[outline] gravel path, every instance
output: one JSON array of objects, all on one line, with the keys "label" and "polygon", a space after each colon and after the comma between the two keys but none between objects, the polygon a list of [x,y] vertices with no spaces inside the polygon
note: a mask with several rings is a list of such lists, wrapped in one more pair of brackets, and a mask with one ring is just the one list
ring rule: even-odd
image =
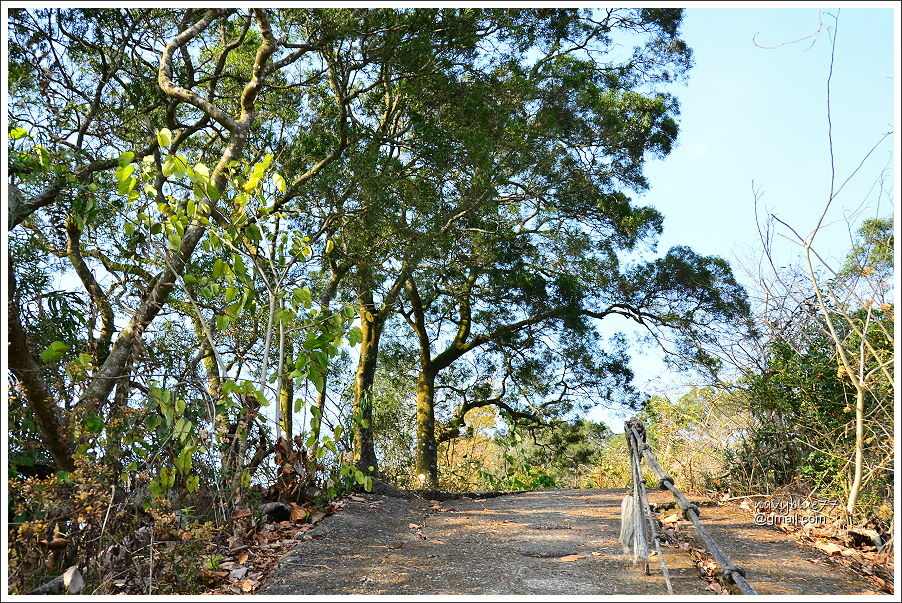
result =
[{"label": "gravel path", "polygon": [[[631,565],[618,544],[620,502],[626,490],[546,490],[479,499],[461,498],[440,502],[375,495],[353,496],[344,509],[309,532],[309,538],[283,558],[278,569],[270,575],[258,594],[285,595],[363,594],[445,595],[450,594],[483,595],[667,595],[659,564],[653,559],[650,577]],[[829,570],[806,561],[818,552],[785,546],[771,553],[766,541],[775,539],[775,532],[754,526],[746,519],[717,515],[712,530],[737,563],[746,567],[752,586],[760,586],[753,573],[766,561],[773,571],[763,575],[762,592],[807,594],[864,592],[869,587],[851,571]],[[712,595],[686,551],[665,547],[664,554],[676,595]],[[733,529],[742,542],[736,554],[732,553]],[[762,547],[754,556],[754,542]],[[782,573],[780,567],[794,569]]]}]

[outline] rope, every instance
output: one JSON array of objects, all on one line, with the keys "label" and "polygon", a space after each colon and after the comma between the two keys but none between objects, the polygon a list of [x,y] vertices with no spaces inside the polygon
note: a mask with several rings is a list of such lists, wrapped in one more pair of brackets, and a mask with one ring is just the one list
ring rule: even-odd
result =
[{"label": "rope", "polygon": [[639,481],[641,492],[643,506],[655,546],[667,589],[670,595],[674,594],[669,572],[665,563],[660,543],[660,539],[657,532],[651,510],[648,502],[646,489],[644,480]]},{"label": "rope", "polygon": [[634,543],[634,559],[641,559],[643,562],[643,567],[645,575],[650,575],[648,560],[648,549],[645,530],[646,520],[644,513],[646,504],[642,504],[647,502],[642,499],[640,485],[642,484],[641,469],[636,455],[631,455],[631,464],[633,491],[633,499],[636,503],[633,508],[637,542]]},{"label": "rope", "polygon": [[[674,484],[675,480],[664,472],[646,441],[646,433],[644,425],[635,417],[626,422],[626,432],[634,474],[638,465],[640,456],[644,458],[649,467],[658,479],[660,489],[670,490],[682,511],[683,517],[692,522],[701,538],[719,566],[726,582],[736,584],[743,594],[756,595],[756,591],[745,579],[746,572],[742,567],[734,564],[730,558],[701,524],[698,506],[688,500]],[[670,593],[669,576],[665,575]],[[652,518],[648,508],[649,520]],[[644,481],[641,487],[644,493]],[[652,525],[652,534],[656,534]],[[643,501],[647,508],[647,500]],[[659,551],[659,556],[664,563]]]}]

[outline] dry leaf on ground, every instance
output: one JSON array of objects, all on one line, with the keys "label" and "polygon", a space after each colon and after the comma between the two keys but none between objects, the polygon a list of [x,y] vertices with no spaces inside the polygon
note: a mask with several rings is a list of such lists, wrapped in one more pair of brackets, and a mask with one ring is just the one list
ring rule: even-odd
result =
[{"label": "dry leaf on ground", "polygon": [[815,547],[829,555],[833,555],[838,553],[842,553],[844,547],[828,542],[815,542]]},{"label": "dry leaf on ground", "polygon": [[240,587],[243,592],[250,592],[254,590],[257,586],[257,582],[251,579],[247,579],[240,583]]}]

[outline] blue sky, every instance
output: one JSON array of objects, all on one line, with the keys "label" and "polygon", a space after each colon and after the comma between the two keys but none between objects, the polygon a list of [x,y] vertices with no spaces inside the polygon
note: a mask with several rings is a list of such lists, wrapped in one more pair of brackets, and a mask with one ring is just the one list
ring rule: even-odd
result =
[{"label": "blue sky", "polygon": [[[699,252],[720,255],[731,260],[758,247],[751,181],[762,190],[764,205],[806,233],[812,229],[829,191],[829,157],[827,141],[826,83],[830,61],[830,34],[837,33],[831,97],[834,144],[838,176],[843,180],[893,123],[893,12],[888,9],[841,9],[837,29],[821,32],[817,37],[771,49],[758,48],[755,44],[772,46],[806,36],[819,28],[818,9],[696,9],[687,9],[682,35],[694,52],[695,63],[686,86],[674,89],[682,108],[679,144],[670,156],[647,166],[651,189],[639,199],[666,213],[665,229],[660,248],[687,241]],[[876,175],[891,161],[892,145],[886,141],[840,197],[833,218],[839,218],[864,198]],[[823,233],[832,253],[842,255],[848,245],[847,227],[840,225]],[[823,24],[834,27],[833,19],[823,14]]]},{"label": "blue sky", "polygon": [[[815,8],[690,8],[686,12],[681,36],[694,51],[695,63],[686,83],[670,90],[681,102],[680,134],[677,147],[667,158],[650,162],[646,171],[651,189],[635,198],[638,203],[652,205],[665,215],[664,232],[657,247],[660,254],[676,244],[688,244],[700,253],[727,258],[743,285],[753,285],[740,266],[753,264],[761,249],[756,226],[752,182],[762,192],[761,205],[807,235],[814,227],[828,197],[830,178],[826,91],[830,63],[831,35],[837,34],[831,93],[834,150],[838,182],[845,180],[874,145],[894,124],[894,12],[890,9],[841,9],[838,24]],[[849,220],[854,225],[878,212],[884,216],[892,211],[892,199],[879,199],[872,186],[881,172],[893,166],[894,138],[883,142],[835,201],[814,246],[834,258],[842,258],[849,247]],[[657,359],[654,350],[633,353],[638,385],[650,393],[677,391],[687,377],[669,373]],[[798,262],[798,248],[782,242],[776,250],[780,264]],[[832,28],[806,40],[772,49],[759,48],[797,40],[815,32],[821,23]],[[596,411],[590,417],[607,420],[608,413]],[[620,418],[608,421],[619,432]],[[898,178],[890,172],[890,183]]]}]

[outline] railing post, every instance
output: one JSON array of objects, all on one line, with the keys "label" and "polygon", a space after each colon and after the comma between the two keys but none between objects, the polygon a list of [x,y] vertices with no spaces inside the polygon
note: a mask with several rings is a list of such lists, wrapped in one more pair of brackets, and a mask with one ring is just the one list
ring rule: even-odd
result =
[{"label": "railing post", "polygon": [[[698,506],[689,501],[675,486],[675,480],[664,472],[646,441],[646,430],[639,418],[633,417],[625,423],[625,435],[627,440],[634,480],[634,492],[640,484],[641,476],[639,461],[643,458],[658,480],[660,489],[670,490],[682,511],[684,518],[692,522],[701,538],[720,567],[725,581],[736,584],[743,594],[757,595],[756,591],[745,579],[745,569],[734,564],[730,558],[710,535],[701,523]],[[655,532],[650,509],[648,507],[648,519],[657,544],[657,536]],[[644,496],[644,482],[642,482],[641,489]],[[643,495],[643,502],[647,507],[647,501]],[[663,559],[658,548],[661,560],[663,568]]]}]

